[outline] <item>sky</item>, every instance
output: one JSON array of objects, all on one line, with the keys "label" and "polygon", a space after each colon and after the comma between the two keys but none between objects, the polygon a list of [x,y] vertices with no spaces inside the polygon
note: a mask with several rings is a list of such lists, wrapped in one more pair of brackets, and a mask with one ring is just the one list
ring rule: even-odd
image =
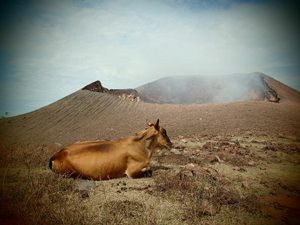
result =
[{"label": "sky", "polygon": [[50,104],[99,79],[104,86],[110,89],[125,88],[134,88],[167,76],[186,76],[191,75],[208,76],[225,75],[240,73],[262,72],[300,91],[300,29],[298,17],[299,7],[292,1],[243,0],[239,1],[227,0],[102,0],[95,1],[80,0],[0,0],[0,116],[6,116],[4,112],[9,112],[9,117],[33,111]]}]

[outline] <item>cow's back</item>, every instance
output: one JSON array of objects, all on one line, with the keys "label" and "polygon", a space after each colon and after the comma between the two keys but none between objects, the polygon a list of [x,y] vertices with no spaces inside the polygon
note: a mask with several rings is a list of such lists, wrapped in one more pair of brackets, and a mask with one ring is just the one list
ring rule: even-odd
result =
[{"label": "cow's back", "polygon": [[128,158],[126,154],[126,149],[123,145],[119,145],[115,142],[109,142],[100,141],[96,142],[78,142],[61,150],[61,151],[57,153],[50,159],[51,169],[60,173],[67,173],[73,176],[81,176],[97,180],[115,178],[120,177],[124,175],[127,167],[127,162]]}]

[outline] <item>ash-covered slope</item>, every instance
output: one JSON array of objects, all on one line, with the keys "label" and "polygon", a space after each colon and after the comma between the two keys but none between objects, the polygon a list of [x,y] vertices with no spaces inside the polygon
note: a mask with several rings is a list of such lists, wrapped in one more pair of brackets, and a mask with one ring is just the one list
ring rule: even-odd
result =
[{"label": "ash-covered slope", "polygon": [[226,76],[207,77],[203,76],[177,76],[163,78],[136,88],[142,101],[153,103],[184,104],[222,103],[244,101],[259,101],[282,102],[300,102],[300,92],[297,91],[261,73],[253,73],[249,74],[237,74]]},{"label": "ash-covered slope", "polygon": [[275,137],[282,136],[300,136],[300,106],[296,104],[279,104],[267,102],[245,102],[214,104],[194,104],[190,105],[168,104],[154,104],[122,100],[106,93],[93,92],[85,90],[80,90],[52,104],[30,113],[10,118],[0,120],[0,143],[6,143],[10,144],[19,143],[58,143],[65,145],[78,141],[93,140],[117,140],[126,136],[133,135],[137,132],[147,127],[145,120],[155,121],[159,118],[162,126],[167,130],[168,135],[171,139],[176,138],[180,135],[187,137],[201,137],[207,135],[213,136],[224,135],[233,135],[238,136],[251,134],[254,135],[271,135]]}]

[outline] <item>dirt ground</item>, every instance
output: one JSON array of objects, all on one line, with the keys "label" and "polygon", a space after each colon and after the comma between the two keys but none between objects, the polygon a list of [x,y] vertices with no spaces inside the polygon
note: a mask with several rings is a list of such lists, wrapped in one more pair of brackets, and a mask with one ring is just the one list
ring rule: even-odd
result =
[{"label": "dirt ground", "polygon": [[[300,195],[300,141],[286,138],[272,138],[265,136],[254,137],[250,134],[246,136],[210,136],[189,138],[182,136],[172,140],[174,148],[170,150],[163,150],[154,155],[151,162],[152,177],[137,179],[122,178],[105,181],[95,181],[61,178],[49,170],[41,158],[39,161],[33,155],[17,155],[18,150],[12,151],[12,157],[17,159],[7,159],[3,162],[1,170],[2,198],[2,204],[8,203],[14,205],[13,209],[2,208],[0,222],[6,224],[41,224],[54,224],[58,223],[75,224],[299,224]],[[76,216],[58,212],[58,208],[72,212],[78,216],[77,209],[85,213],[82,219],[73,221],[67,218]],[[22,206],[24,211],[24,204],[30,207],[26,214],[40,213],[28,219],[16,205]],[[45,150],[44,158],[51,152],[58,151],[44,144],[40,149]],[[51,190],[49,180],[62,187],[67,186],[64,190]],[[75,182],[83,185],[91,184],[92,188],[74,189]],[[31,195],[24,193],[28,186]],[[54,220],[58,216],[66,220]],[[33,206],[37,207],[35,212],[31,211]],[[40,217],[47,212],[48,217]],[[23,187],[19,190],[16,186]],[[44,185],[48,187],[41,188]]]}]

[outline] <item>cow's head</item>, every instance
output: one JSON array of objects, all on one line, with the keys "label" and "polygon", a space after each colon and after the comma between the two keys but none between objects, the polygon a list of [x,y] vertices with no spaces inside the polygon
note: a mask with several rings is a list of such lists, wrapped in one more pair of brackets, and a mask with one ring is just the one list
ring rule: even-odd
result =
[{"label": "cow's head", "polygon": [[172,147],[172,144],[168,136],[166,131],[163,127],[159,125],[159,118],[155,124],[154,123],[150,123],[147,118],[147,120],[146,121],[149,127],[149,128],[145,130],[145,135],[147,140],[151,140],[151,146],[156,149],[162,149],[166,148],[168,149]]}]

